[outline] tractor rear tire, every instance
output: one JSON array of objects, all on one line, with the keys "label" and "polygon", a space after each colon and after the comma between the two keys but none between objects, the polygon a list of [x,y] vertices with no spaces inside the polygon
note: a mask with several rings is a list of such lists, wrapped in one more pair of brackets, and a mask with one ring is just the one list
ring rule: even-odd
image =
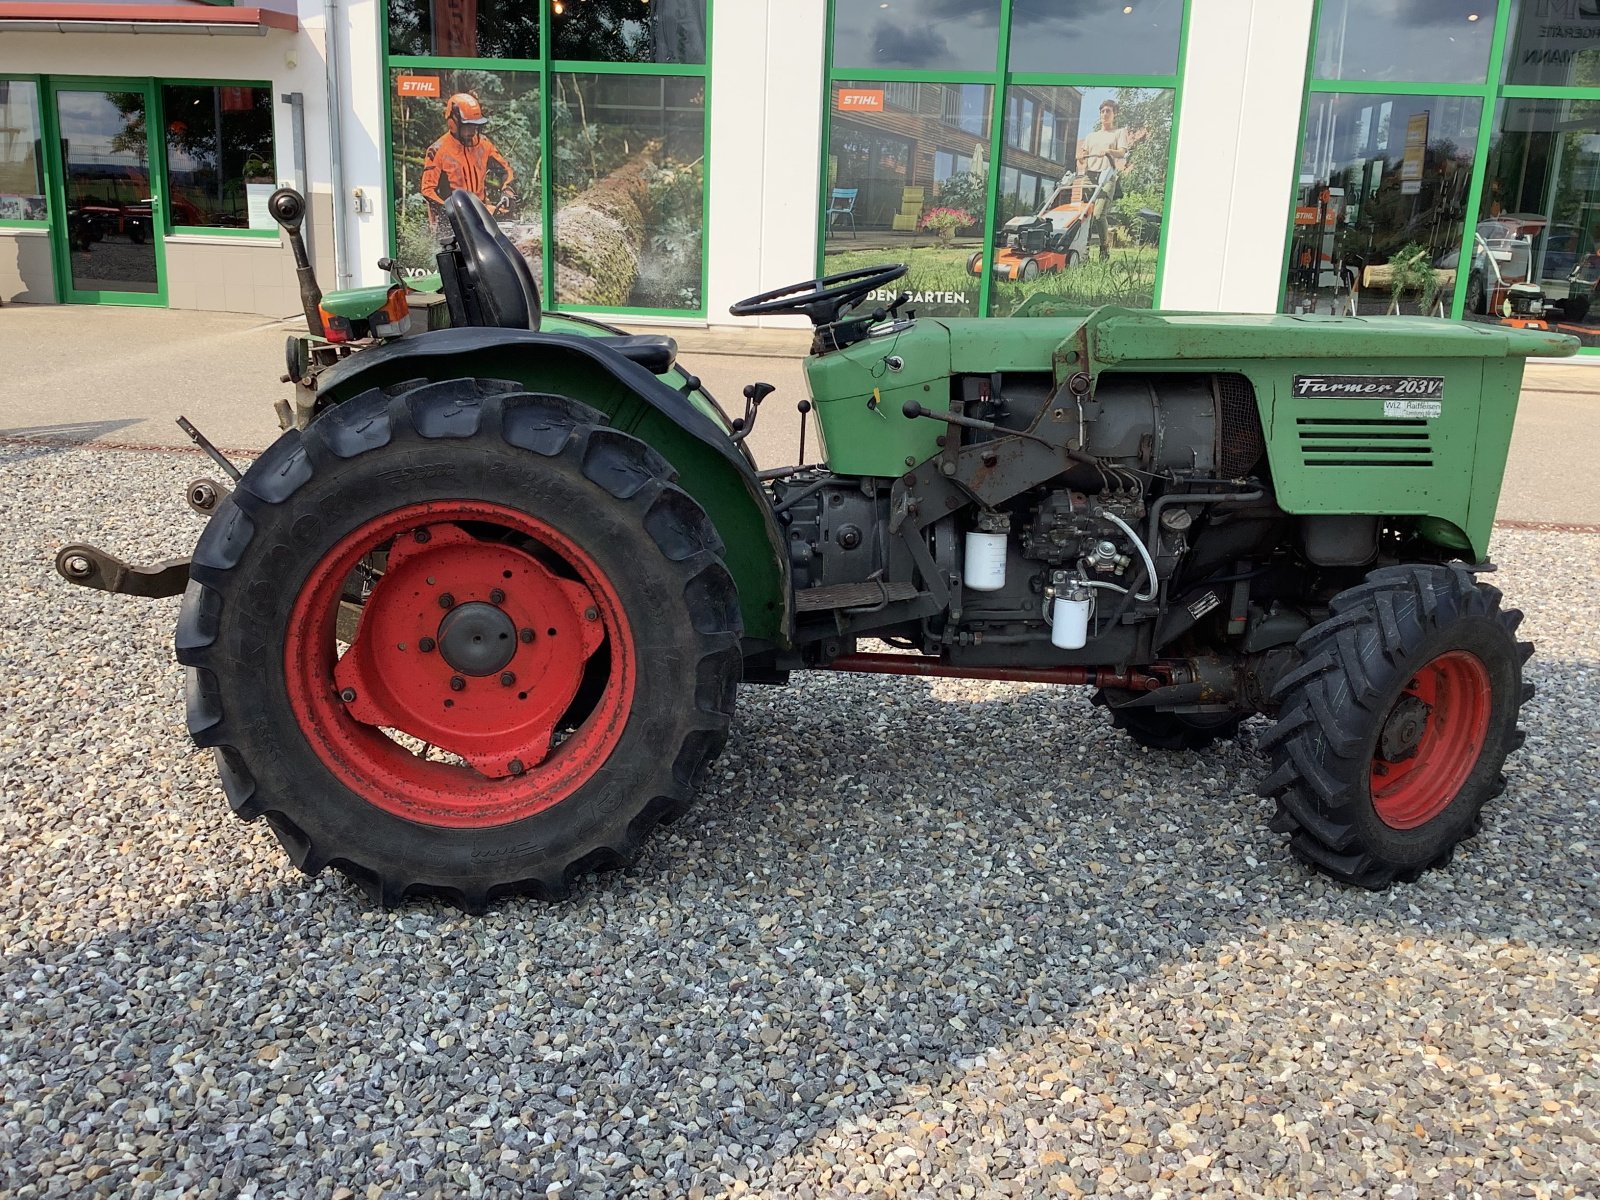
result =
[{"label": "tractor rear tire", "polygon": [[1135,698],[1135,694],[1102,689],[1093,694],[1092,703],[1109,710],[1114,728],[1125,731],[1137,744],[1148,748],[1171,751],[1199,751],[1220,740],[1232,740],[1236,735],[1244,717],[1235,713],[1191,714],[1163,712],[1150,709],[1118,707]]},{"label": "tractor rear tire", "polygon": [[1279,803],[1271,828],[1289,836],[1290,850],[1309,865],[1343,882],[1376,890],[1448,863],[1458,843],[1478,832],[1483,804],[1504,791],[1503,763],[1525,740],[1517,724],[1519,709],[1534,693],[1521,675],[1534,646],[1514,638],[1523,614],[1500,608],[1501,594],[1458,565],[1384,567],[1330,601],[1330,617],[1304,634],[1297,644],[1303,662],[1276,686],[1281,717],[1260,743],[1272,756],[1274,769],[1259,791]]},{"label": "tractor rear tire", "polygon": [[[512,893],[562,899],[577,875],[630,863],[653,827],[686,811],[699,774],[725,745],[742,667],[740,602],[715,529],[664,459],[644,443],[607,427],[604,415],[564,397],[526,393],[517,383],[464,379],[367,391],[281,437],[250,469],[209,522],[194,554],[177,635],[177,657],[187,668],[188,729],[198,745],[212,749],[230,802],[241,819],[265,818],[296,865],[310,875],[336,866],[385,907],[414,894],[437,895],[473,913]],[[354,642],[340,657],[335,629],[352,587],[365,598]]]}]

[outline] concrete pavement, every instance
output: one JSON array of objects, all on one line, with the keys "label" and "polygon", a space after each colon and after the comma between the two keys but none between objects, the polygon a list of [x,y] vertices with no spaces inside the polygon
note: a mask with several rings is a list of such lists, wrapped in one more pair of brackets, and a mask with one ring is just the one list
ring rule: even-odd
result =
[{"label": "concrete pavement", "polygon": [[[11,305],[0,310],[0,358],[8,386],[0,391],[0,436],[148,446],[181,446],[189,444],[172,419],[187,414],[217,445],[245,451],[262,449],[278,435],[271,402],[283,395],[283,343],[292,325],[245,316],[131,308]],[[1600,364],[1534,363],[1528,368],[1499,514],[1501,520],[1600,526],[1600,487],[1594,486],[1594,424],[1600,416]],[[800,425],[793,405],[806,395],[801,362],[810,338],[805,331],[672,329],[685,363],[726,407],[739,412],[743,385],[758,379],[775,384],[779,390],[766,403],[751,445],[759,463],[775,466],[795,460]],[[816,457],[815,429],[807,439],[808,457]]]}]

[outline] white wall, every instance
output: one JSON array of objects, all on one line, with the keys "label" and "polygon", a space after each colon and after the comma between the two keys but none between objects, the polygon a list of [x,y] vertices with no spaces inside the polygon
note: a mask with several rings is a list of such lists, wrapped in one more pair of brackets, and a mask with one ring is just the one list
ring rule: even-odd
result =
[{"label": "white wall", "polygon": [[1164,236],[1162,308],[1271,313],[1276,308],[1284,269],[1285,235],[1295,176],[1313,0],[1192,0],[1173,180]]},{"label": "white wall", "polygon": [[714,19],[710,135],[710,189],[707,321],[712,324],[807,327],[804,318],[776,317],[755,321],[730,317],[727,306],[747,296],[811,278],[816,273],[822,124],[825,107],[824,63],[827,0],[725,0],[712,6]]}]

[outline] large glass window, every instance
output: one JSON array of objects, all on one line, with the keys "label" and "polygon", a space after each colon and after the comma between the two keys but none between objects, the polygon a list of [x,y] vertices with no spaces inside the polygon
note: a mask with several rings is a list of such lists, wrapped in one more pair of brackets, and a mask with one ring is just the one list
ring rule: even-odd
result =
[{"label": "large glass window", "polygon": [[1476,97],[1396,94],[1313,93],[1303,140],[1286,303],[1289,311],[1316,311],[1358,315],[1399,313],[1444,316],[1449,314],[1469,194],[1482,101]]},{"label": "large glass window", "polygon": [[539,16],[542,5],[524,0],[388,0],[388,47],[390,55],[523,59],[539,59]]},{"label": "large glass window", "polygon": [[[1314,77],[1325,80],[1481,84],[1486,80],[1496,20],[1497,0],[1325,0],[1321,0],[1317,32]],[[1563,2],[1569,7],[1577,0],[1535,0],[1546,4]]]},{"label": "large glass window", "polygon": [[[442,205],[453,190],[471,190],[487,204],[504,233],[528,260],[550,306],[693,314],[703,312],[708,0],[389,0],[388,68],[395,252],[407,271],[421,274],[435,269]],[[607,64],[586,72],[571,68],[584,62]],[[481,65],[465,66],[461,58],[481,58]]]},{"label": "large glass window", "polygon": [[1600,7],[1591,0],[1514,0],[1505,57],[1504,82],[1516,86],[1600,88]]},{"label": "large glass window", "polygon": [[1009,69],[1014,72],[1065,73],[1105,75],[1170,75],[1176,73],[1184,9],[1183,0],[1013,0]]},{"label": "large glass window", "polygon": [[33,81],[0,79],[0,221],[44,221],[47,215],[43,181],[38,88]]},{"label": "large glass window", "polygon": [[[1186,13],[1183,0],[874,0],[835,0],[823,215],[823,274],[899,260],[907,263],[912,308],[927,315],[1050,315],[1095,304],[1153,305],[1157,298],[1163,214],[1178,92],[1176,75]],[[917,73],[892,80],[848,68],[859,64]],[[994,29],[1010,27],[996,63]]]},{"label": "large glass window", "polygon": [[167,85],[162,87],[162,107],[165,124],[168,224],[172,227],[277,230],[265,205],[276,185],[272,93],[266,85],[224,85]]},{"label": "large glass window", "polygon": [[702,308],[705,123],[705,82],[697,77],[567,74],[554,76],[556,296],[562,305],[691,310]]},{"label": "large glass window", "polygon": [[1498,104],[1483,192],[1469,258],[1464,317],[1478,321],[1536,320],[1581,337],[1587,346],[1600,346],[1600,100],[1510,98]]},{"label": "large glass window", "polygon": [[994,72],[996,65],[1002,0],[836,0],[833,13],[833,64],[837,71],[910,70]]},{"label": "large glass window", "polygon": [[553,57],[558,60],[691,64],[703,64],[706,60],[707,31],[704,1],[684,4],[661,0],[566,0],[552,6]]},{"label": "large glass window", "polygon": [[885,84],[864,80],[841,80],[831,87],[824,267],[824,274],[904,260],[912,270],[901,286],[912,292],[918,310],[929,315],[976,315],[979,311],[979,280],[966,268],[970,257],[981,254],[987,198],[992,88],[985,85],[922,83],[918,89],[918,107],[914,112],[886,111]]}]

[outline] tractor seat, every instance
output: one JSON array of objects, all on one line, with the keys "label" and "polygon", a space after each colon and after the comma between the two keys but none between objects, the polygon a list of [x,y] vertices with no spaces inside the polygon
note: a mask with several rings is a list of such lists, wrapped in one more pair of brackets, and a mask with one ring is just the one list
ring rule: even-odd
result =
[{"label": "tractor seat", "polygon": [[[481,200],[475,194],[457,188],[445,201],[444,211],[454,235],[453,244],[446,244],[439,255],[439,265],[451,306],[452,323],[457,325],[539,331],[541,312],[540,292],[528,263],[499,228]],[[655,374],[664,374],[675,364],[677,349],[675,340],[665,335],[606,335],[591,339]]]}]

